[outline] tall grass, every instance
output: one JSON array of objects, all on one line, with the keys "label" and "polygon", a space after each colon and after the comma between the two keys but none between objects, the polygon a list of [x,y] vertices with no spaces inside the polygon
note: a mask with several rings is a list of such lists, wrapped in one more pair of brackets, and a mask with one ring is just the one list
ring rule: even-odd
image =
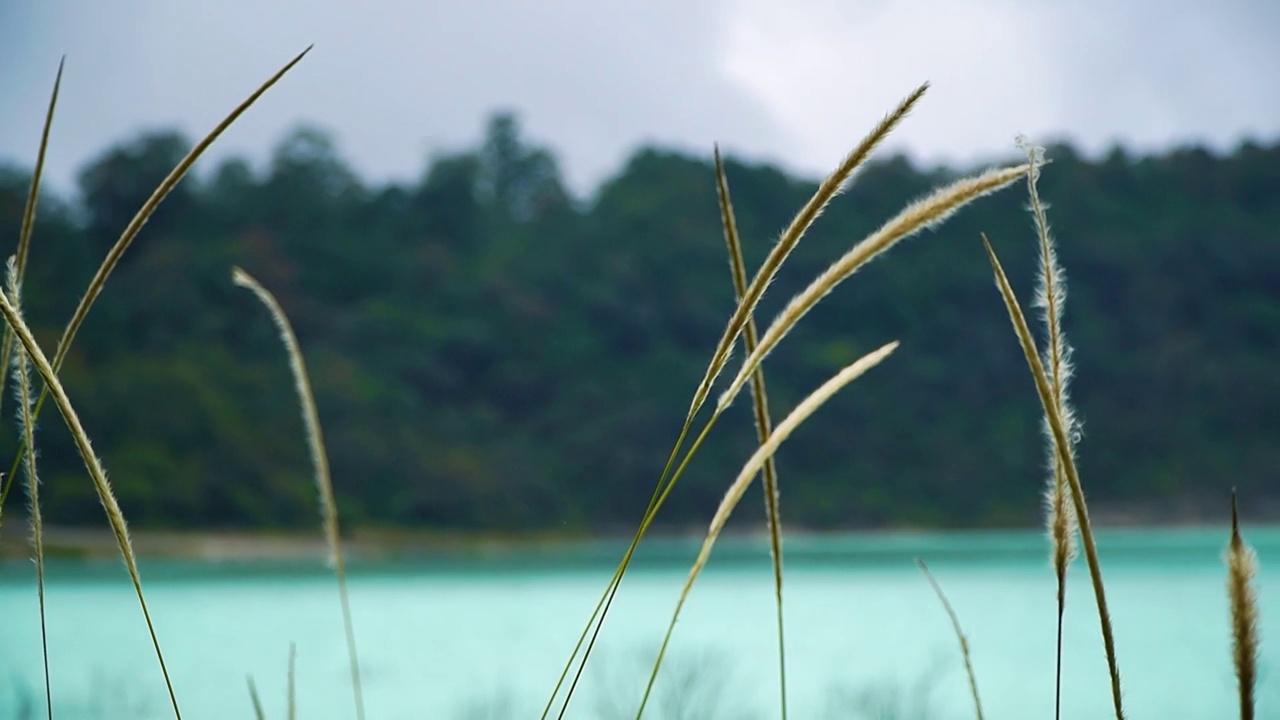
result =
[{"label": "tall grass", "polygon": [[[643,717],[681,612],[726,525],[754,478],[762,476],[774,585],[781,717],[788,716],[781,517],[775,453],[825,402],[898,349],[896,340],[856,359],[824,382],[773,426],[762,364],[809,311],[861,268],[908,237],[938,225],[964,206],[1025,177],[1040,259],[1035,304],[1043,312],[1044,348],[1039,348],[997,255],[985,235],[981,239],[1043,410],[1049,469],[1045,492],[1046,520],[1057,589],[1057,640],[1055,656],[1055,717],[1062,715],[1062,638],[1067,572],[1079,540],[1089,570],[1108,667],[1113,710],[1117,720],[1125,718],[1117,654],[1097,547],[1075,458],[1078,425],[1068,401],[1072,352],[1061,326],[1065,296],[1065,275],[1059,264],[1037,183],[1044,161],[1043,150],[1023,143],[1028,162],[991,170],[950,183],[917,200],[853,245],[789,301],[762,334],[753,316],[763,294],[804,234],[891,132],[914,109],[929,87],[926,83],[904,97],[840,163],[795,216],[749,281],[723,160],[715,151],[715,181],[736,306],[691,397],[689,408],[634,535],[569,655],[541,715],[565,715],[636,548],[722,414],[750,381],[758,446],[726,489],[680,591],[635,716]],[[253,103],[301,60],[310,47],[280,69],[208,133],[167,176],[130,221],[97,270],[50,357],[39,347],[22,315],[21,290],[34,225],[41,177],[62,75],[60,63],[46,117],[16,253],[9,261],[7,290],[0,293],[0,312],[5,322],[0,381],[13,363],[20,432],[20,451],[0,496],[0,512],[19,463],[25,470],[39,602],[47,716],[53,716],[44,599],[44,554],[34,429],[43,401],[51,396],[70,432],[104,510],[138,600],[175,716],[181,720],[178,700],[147,604],[127,524],[105,472],[58,376],[59,368],[109,275],[156,209],[206,149]],[[357,719],[364,720],[365,708],[336,504],[319,418],[301,350],[285,313],[273,295],[242,269],[233,269],[234,282],[250,290],[268,308],[288,354],[313,465],[324,534],[339,591]],[[1255,553],[1243,540],[1233,493],[1230,540],[1226,555],[1232,650],[1242,720],[1254,719],[1259,639]],[[977,717],[984,717],[968,643],[954,609],[923,562],[919,564],[950,618],[963,658]],[[741,335],[745,352],[740,367],[727,381],[696,436],[691,432]],[[296,716],[295,647],[290,645],[286,693],[286,716]],[[265,715],[252,677],[246,678],[255,716]],[[40,375],[44,387],[33,403],[32,369]]]}]

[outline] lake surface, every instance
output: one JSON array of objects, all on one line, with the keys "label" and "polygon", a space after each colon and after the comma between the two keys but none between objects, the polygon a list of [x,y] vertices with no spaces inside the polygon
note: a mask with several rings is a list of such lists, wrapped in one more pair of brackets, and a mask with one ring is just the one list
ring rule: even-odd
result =
[{"label": "lake surface", "polygon": [[[923,556],[949,596],[970,640],[984,705],[990,718],[1052,717],[1055,622],[1054,584],[1043,537],[1032,532],[795,537],[787,542],[786,607],[790,715],[797,720],[882,717],[942,720],[974,717],[958,650],[947,616],[912,561]],[[550,551],[474,554],[367,564],[352,567],[350,590],[369,720],[537,718],[622,549],[614,542]],[[269,717],[283,717],[289,645],[297,643],[298,716],[306,720],[352,719],[354,712],[336,584],[320,565],[209,564],[144,561],[144,588],[186,719],[253,718],[245,676],[254,676]],[[1129,715],[1133,718],[1224,718],[1235,713],[1225,582],[1224,530],[1103,532],[1100,542]],[[648,718],[774,718],[778,716],[776,629],[767,546],[755,539],[722,542],[683,612]],[[59,561],[47,569],[49,640],[56,717],[113,720],[173,717],[131,584],[120,564]],[[637,699],[696,547],[692,542],[652,542],[628,573],[567,718],[633,718]],[[26,702],[43,718],[43,686],[33,567],[28,563],[0,564],[0,718],[20,718]],[[1085,565],[1077,560],[1069,589],[1065,643],[1064,718],[1104,718],[1111,714],[1106,664]],[[1280,581],[1266,571],[1269,557],[1280,557],[1280,529],[1246,529],[1261,559],[1262,637],[1260,716],[1280,707],[1273,671],[1280,649],[1275,621],[1280,615]]]}]

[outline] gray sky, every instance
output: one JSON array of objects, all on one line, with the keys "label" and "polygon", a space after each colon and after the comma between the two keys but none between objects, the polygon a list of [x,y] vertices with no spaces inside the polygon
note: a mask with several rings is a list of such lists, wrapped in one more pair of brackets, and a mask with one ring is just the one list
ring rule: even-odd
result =
[{"label": "gray sky", "polygon": [[289,128],[304,120],[334,132],[342,153],[368,180],[414,179],[431,152],[474,144],[487,114],[502,107],[518,111],[529,136],[555,149],[574,188],[581,193],[615,170],[638,143],[651,142],[707,154],[716,140],[730,151],[815,176],[827,171],[896,100],[927,79],[934,87],[890,145],[927,161],[969,162],[1008,154],[1018,132],[1040,141],[1067,137],[1093,153],[1119,140],[1140,151],[1191,141],[1228,149],[1245,136],[1268,142],[1280,137],[1280,96],[1274,75],[1280,63],[1280,3],[1273,0],[923,0],[913,3],[890,0],[650,0],[623,4],[589,0],[364,0],[223,0],[217,3],[129,0],[108,2],[3,0],[0,8],[0,159],[31,163],[58,59],[66,52],[67,67],[49,158],[50,181],[65,191],[85,160],[142,129],[177,126],[193,137],[203,133],[292,55],[314,41],[314,52],[229,131],[211,157],[244,153],[259,163]]}]

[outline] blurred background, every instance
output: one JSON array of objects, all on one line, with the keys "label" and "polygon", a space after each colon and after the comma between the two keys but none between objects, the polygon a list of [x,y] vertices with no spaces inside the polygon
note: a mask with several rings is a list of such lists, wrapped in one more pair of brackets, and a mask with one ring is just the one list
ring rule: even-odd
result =
[{"label": "blurred background", "polygon": [[[204,133],[280,66],[313,42],[314,50],[220,139],[153,217],[110,279],[61,372],[168,603],[170,631],[198,718],[249,714],[243,673],[280,673],[288,642],[313,632],[310,717],[346,717],[345,652],[319,544],[315,492],[286,360],[267,313],[229,278],[232,264],[244,266],[277,295],[295,325],[317,394],[343,525],[357,559],[352,601],[368,647],[370,705],[379,717],[528,717],[554,679],[649,496],[733,302],[711,166],[712,144],[723,149],[750,271],[831,167],[900,99],[925,80],[933,86],[916,110],[808,234],[760,305],[762,322],[852,244],[929,188],[993,163],[1018,161],[1017,134],[1049,147],[1041,186],[1070,286],[1065,329],[1076,348],[1075,403],[1085,425],[1079,461],[1094,513],[1121,560],[1119,614],[1132,607],[1136,686],[1218,661],[1173,705],[1152,689],[1148,712],[1184,718],[1219,713],[1232,694],[1218,566],[1231,487],[1239,487],[1247,522],[1280,520],[1280,386],[1274,371],[1280,336],[1280,95],[1267,83],[1280,61],[1280,5],[1267,2],[876,2],[709,0],[646,3],[232,2],[202,5],[123,0],[109,4],[57,2],[0,5],[0,247],[14,248],[57,62],[67,56],[23,300],[39,340],[50,350],[100,260],[153,188]],[[976,635],[1007,651],[988,670],[1012,713],[1052,695],[1053,585],[1040,535],[1044,456],[1039,404],[978,238],[990,235],[1026,308],[1035,283],[1036,243],[1021,183],[908,242],[840,288],[804,320],[765,367],[777,417],[844,364],[895,338],[903,348],[821,410],[778,454],[784,524],[796,539],[797,603],[814,609],[791,636],[810,649],[801,717],[865,715],[920,678],[942,678],[936,707],[896,710],[943,718],[966,714],[947,627],[910,557],[940,553]],[[92,562],[115,553],[97,498],[61,421],[46,412],[39,433],[45,516],[65,593],[65,705],[91,717],[164,716],[127,579]],[[740,509],[721,576],[712,576],[691,657],[743,656],[762,697],[690,716],[772,717],[771,579],[757,490]],[[657,522],[672,544],[654,550],[613,668],[656,640],[700,533],[756,440],[745,401],[713,433]],[[35,611],[21,487],[14,488],[0,536],[0,618]],[[0,674],[12,667],[14,707],[41,693],[38,626],[0,629]],[[1082,715],[1108,708],[1095,618],[1077,604],[1080,676],[1100,692],[1073,699]],[[130,626],[86,645],[79,592],[102,593]],[[993,585],[1042,608],[1031,637],[982,600]],[[876,658],[849,651],[859,596],[880,608]],[[137,643],[137,670],[102,679],[95,667],[124,643]],[[136,685],[138,701],[112,711],[82,701]],[[1187,603],[1159,622],[1145,613],[1152,592]],[[246,638],[202,657],[202,636]],[[879,689],[852,692],[823,684],[835,675]],[[506,603],[514,568],[519,574],[527,603]],[[1203,615],[1205,632],[1169,633],[1169,627]],[[3,431],[0,458],[13,457],[18,431]],[[610,698],[581,709],[608,717]],[[242,601],[260,614],[226,617]],[[406,622],[424,644],[404,644]]]}]

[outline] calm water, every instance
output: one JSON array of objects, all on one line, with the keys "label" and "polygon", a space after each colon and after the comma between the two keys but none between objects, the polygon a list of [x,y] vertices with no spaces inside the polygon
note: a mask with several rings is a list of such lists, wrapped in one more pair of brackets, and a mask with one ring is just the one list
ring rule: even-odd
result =
[{"label": "calm water", "polygon": [[[973,717],[958,652],[947,618],[911,560],[918,554],[928,560],[966,626],[988,718],[1051,717],[1055,592],[1040,535],[1003,533],[872,536],[789,540],[786,604],[791,715],[799,719],[882,717],[947,719]],[[603,588],[620,547],[602,544],[549,554],[481,555],[356,567],[351,590],[369,720],[421,718],[536,718],[578,633]],[[288,647],[296,641],[299,718],[318,720],[354,717],[336,588],[323,568],[152,563],[142,565],[148,598],[185,715],[192,720],[252,717],[245,676],[254,676],[270,716],[283,717]],[[1127,700],[1132,718],[1215,718],[1232,716],[1233,693],[1222,555],[1224,531],[1105,533],[1102,550]],[[770,718],[778,716],[771,573],[763,544],[737,541],[717,552],[683,613],[651,718]],[[129,580],[119,564],[58,563],[48,569],[48,614],[56,716],[62,718],[159,718],[170,716],[160,676]],[[678,594],[694,546],[682,543],[654,543],[625,582],[568,718],[632,717],[639,689]],[[0,565],[0,718],[18,718],[24,699],[43,705],[33,568],[20,563]],[[1078,561],[1067,608],[1064,718],[1102,718],[1111,713],[1106,668],[1086,571]],[[1262,561],[1263,641],[1261,711],[1280,706],[1272,673],[1280,643],[1268,643],[1280,613],[1280,586],[1264,564],[1280,552],[1280,529],[1248,531]],[[685,715],[665,710],[681,697]]]}]

